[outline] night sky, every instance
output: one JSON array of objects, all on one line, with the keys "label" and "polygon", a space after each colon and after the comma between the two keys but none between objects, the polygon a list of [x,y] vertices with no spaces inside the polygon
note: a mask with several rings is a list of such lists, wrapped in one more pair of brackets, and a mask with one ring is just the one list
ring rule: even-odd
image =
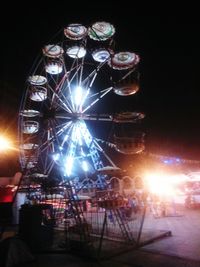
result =
[{"label": "night sky", "polygon": [[108,4],[92,4],[84,2],[80,7],[74,2],[74,8],[62,3],[64,1],[58,1],[53,5],[43,0],[42,6],[33,2],[27,3],[24,12],[20,6],[10,8],[9,3],[2,10],[6,15],[6,19],[1,18],[1,60],[3,67],[0,73],[1,94],[0,101],[0,126],[1,132],[5,132],[17,138],[17,125],[18,111],[23,92],[25,88],[25,83],[35,59],[43,46],[62,28],[70,23],[81,23],[86,25],[103,20],[112,23],[116,28],[116,34],[115,39],[118,47],[122,50],[133,51],[139,54],[141,58],[139,68],[141,76],[141,88],[136,98],[139,109],[145,112],[146,146],[148,151],[155,153],[180,156],[186,158],[200,159],[200,109],[199,92],[200,88],[199,77],[200,66],[199,61],[199,35],[200,23],[194,7],[190,8],[186,6],[184,10],[162,7],[156,11],[152,6],[150,11],[145,7],[131,8],[124,1],[115,5],[113,0]]}]

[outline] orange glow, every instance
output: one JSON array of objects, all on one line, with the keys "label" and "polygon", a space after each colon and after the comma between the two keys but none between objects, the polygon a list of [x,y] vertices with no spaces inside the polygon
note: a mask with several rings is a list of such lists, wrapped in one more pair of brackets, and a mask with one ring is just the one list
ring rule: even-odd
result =
[{"label": "orange glow", "polygon": [[0,152],[11,150],[18,150],[18,149],[14,147],[11,141],[8,137],[1,135],[0,136]]},{"label": "orange glow", "polygon": [[145,175],[145,183],[149,192],[159,196],[167,197],[171,197],[177,195],[178,191],[177,185],[187,180],[187,176],[183,175],[184,174],[176,175],[172,175],[161,173],[149,173]]},{"label": "orange glow", "polygon": [[9,139],[4,136],[0,136],[0,151],[2,151],[6,150],[10,148],[10,143]]}]

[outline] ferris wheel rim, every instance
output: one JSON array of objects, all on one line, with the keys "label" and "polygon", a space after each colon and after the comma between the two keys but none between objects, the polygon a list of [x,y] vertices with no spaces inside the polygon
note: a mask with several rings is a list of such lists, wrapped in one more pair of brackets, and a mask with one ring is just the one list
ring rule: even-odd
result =
[{"label": "ferris wheel rim", "polygon": [[[90,112],[106,95],[113,91],[113,78],[110,73],[114,69],[118,70],[133,67],[133,64],[138,63],[139,58],[132,52],[126,52],[131,57],[131,62],[116,62],[112,59],[125,52],[114,53],[111,47],[88,50],[87,43],[88,38],[94,41],[105,41],[113,37],[115,33],[115,27],[111,24],[104,21],[93,23],[90,27],[86,27],[81,24],[70,24],[65,28],[63,33],[65,37],[63,43],[50,43],[42,48],[42,57],[34,70],[28,78],[27,93],[25,94],[19,115],[20,147],[20,161],[23,169],[33,175],[35,173],[36,178],[40,176],[49,177],[61,168],[62,170],[58,176],[62,178],[72,175],[65,172],[61,166],[65,157],[65,164],[70,166],[72,158],[78,164],[83,163],[83,172],[85,176],[89,175],[88,165],[84,167],[85,159],[90,159],[91,169],[93,173],[103,168],[105,164],[100,157],[102,157],[107,164],[115,169],[115,165],[110,157],[96,140],[92,137],[87,128],[86,123],[90,121],[111,122],[117,122],[116,116],[109,114],[96,114]],[[97,93],[91,94],[91,92],[97,79],[103,72],[104,78],[106,73],[107,78],[105,83],[109,83],[108,87],[102,88]],[[123,114],[118,114],[118,119],[135,120],[143,115],[134,113]],[[81,100],[74,94],[78,89],[82,95]],[[80,41],[80,44],[71,45],[72,41]],[[96,178],[95,182],[101,180],[101,173]],[[94,153],[98,159],[92,158],[92,153]],[[66,149],[68,156],[64,153],[64,149]],[[76,146],[79,147],[80,151],[76,150]],[[77,30],[73,32],[73,27]]]}]

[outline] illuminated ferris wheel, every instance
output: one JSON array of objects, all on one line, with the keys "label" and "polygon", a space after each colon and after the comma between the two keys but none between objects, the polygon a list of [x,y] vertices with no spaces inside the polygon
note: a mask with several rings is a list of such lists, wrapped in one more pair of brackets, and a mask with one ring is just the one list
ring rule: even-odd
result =
[{"label": "illuminated ferris wheel", "polygon": [[26,90],[21,103],[19,119],[20,159],[22,169],[28,176],[45,179],[53,179],[60,181],[69,178],[75,181],[77,187],[105,187],[107,172],[118,169],[103,145],[108,145],[110,149],[126,154],[132,154],[139,153],[144,150],[144,134],[138,130],[130,137],[115,136],[112,142],[107,142],[94,136],[92,129],[97,121],[97,127],[102,127],[105,122],[112,123],[116,125],[136,123],[143,119],[144,114],[140,112],[130,111],[114,113],[97,113],[97,106],[101,105],[102,99],[110,94],[115,94],[122,98],[134,95],[139,89],[139,79],[137,67],[140,59],[136,53],[124,51],[116,52],[114,39],[115,27],[107,22],[102,21],[91,24],[87,27],[81,24],[68,24],[55,38],[51,43],[44,46],[31,74],[27,80]]}]

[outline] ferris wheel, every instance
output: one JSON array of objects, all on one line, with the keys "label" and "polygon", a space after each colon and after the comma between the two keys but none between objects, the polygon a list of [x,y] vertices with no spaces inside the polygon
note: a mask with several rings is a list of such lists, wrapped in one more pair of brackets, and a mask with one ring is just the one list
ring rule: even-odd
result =
[{"label": "ferris wheel", "polygon": [[144,113],[132,111],[113,113],[100,113],[98,107],[107,96],[115,94],[122,99],[134,95],[139,89],[139,82],[138,65],[140,58],[135,52],[123,51],[115,51],[115,28],[111,23],[100,21],[87,26],[77,23],[68,25],[57,35],[53,41],[42,48],[39,58],[34,66],[33,71],[27,79],[26,88],[21,104],[19,116],[20,161],[22,169],[28,176],[45,179],[51,178],[60,181],[69,178],[75,181],[77,188],[86,187],[105,187],[108,172],[119,169],[108,154],[104,146],[124,154],[135,154],[144,151],[144,132],[137,131],[130,137],[114,136],[112,141],[106,141],[93,135],[92,126],[97,132],[99,127],[103,128],[104,123],[109,123],[117,125],[136,124],[144,118]]}]

